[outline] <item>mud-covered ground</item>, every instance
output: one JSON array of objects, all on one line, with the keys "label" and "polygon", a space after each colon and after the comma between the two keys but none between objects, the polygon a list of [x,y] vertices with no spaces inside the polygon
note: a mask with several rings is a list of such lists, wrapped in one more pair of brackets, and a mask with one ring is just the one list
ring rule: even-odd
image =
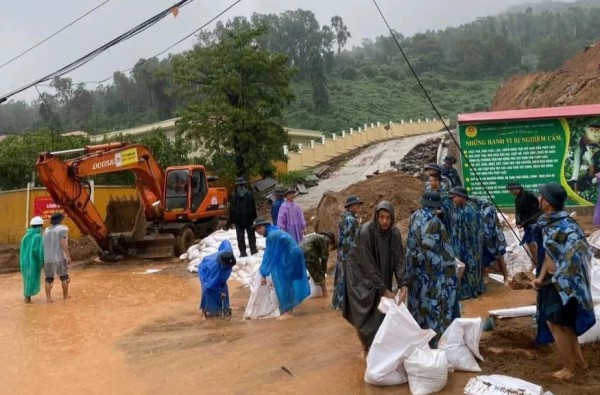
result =
[{"label": "mud-covered ground", "polygon": [[[353,329],[337,312],[329,310],[327,299],[310,299],[298,308],[296,318],[284,321],[245,321],[241,319],[250,291],[230,281],[231,302],[234,313],[231,321],[217,320],[202,321],[197,311],[200,290],[196,276],[186,272],[183,264],[173,262],[128,262],[117,265],[91,264],[76,266],[72,271],[72,299],[46,304],[42,294],[35,297],[33,305],[25,305],[21,299],[20,273],[0,275],[0,348],[8,358],[0,374],[1,393],[31,394],[44,392],[51,388],[60,388],[61,393],[74,394],[138,393],[143,394],[186,393],[235,394],[260,393],[409,394],[408,386],[380,389],[365,384],[363,380],[365,365],[358,355],[359,344]],[[527,320],[500,321],[494,331],[483,333],[482,352],[486,359],[481,365],[485,373],[502,373],[531,380],[559,394],[568,393],[575,387],[578,393],[597,393],[600,389],[598,374],[592,373],[575,379],[576,387],[551,379],[549,375],[560,367],[555,348],[537,349],[531,345],[532,333]],[[479,299],[464,302],[464,316],[486,316],[489,309],[525,305],[534,302],[534,292],[529,290],[515,291],[490,283],[488,293]],[[462,393],[462,389],[472,374],[452,372],[444,394]],[[598,344],[583,347],[593,372],[598,372],[600,349]],[[163,269],[149,274],[148,269]]]}]

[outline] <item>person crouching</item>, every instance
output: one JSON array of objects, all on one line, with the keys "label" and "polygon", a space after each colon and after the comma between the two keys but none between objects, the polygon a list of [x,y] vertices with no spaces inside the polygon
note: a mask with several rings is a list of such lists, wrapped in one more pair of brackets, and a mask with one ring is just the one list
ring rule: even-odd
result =
[{"label": "person crouching", "polygon": [[321,287],[323,297],[327,297],[326,281],[325,276],[327,271],[327,267],[329,252],[334,250],[336,248],[335,237],[331,232],[327,231],[311,235],[303,239],[300,245],[304,255],[307,268],[311,278],[315,284]]},{"label": "person crouching", "polygon": [[228,240],[225,240],[219,245],[218,252],[205,257],[200,263],[198,271],[199,278],[202,288],[202,294],[200,308],[203,314],[204,318],[218,316],[231,316],[231,310],[229,307],[229,296],[227,282],[236,263],[231,244]]}]

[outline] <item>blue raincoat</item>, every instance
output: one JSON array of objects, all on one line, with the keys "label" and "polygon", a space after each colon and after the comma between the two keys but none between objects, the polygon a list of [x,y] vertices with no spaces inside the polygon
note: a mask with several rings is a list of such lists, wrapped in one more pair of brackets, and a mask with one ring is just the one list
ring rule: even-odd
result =
[{"label": "blue raincoat", "polygon": [[199,278],[202,288],[202,295],[200,304],[200,308],[209,315],[219,315],[224,310],[229,308],[229,298],[227,282],[232,272],[232,267],[224,268],[218,261],[218,254],[225,251],[233,252],[232,246],[228,240],[225,240],[220,244],[217,252],[203,258],[200,264],[198,272]]},{"label": "blue raincoat", "polygon": [[277,223],[279,212],[281,207],[284,202],[283,198],[279,199],[277,199],[272,203],[271,212],[271,216],[273,225],[277,225]]},{"label": "blue raincoat", "polygon": [[279,304],[279,309],[282,314],[291,310],[311,294],[307,275],[307,271],[303,253],[301,249],[294,239],[287,233],[279,229],[273,225],[267,225],[265,234],[266,238],[266,247],[260,268],[259,267],[260,275],[264,278],[271,276]]}]

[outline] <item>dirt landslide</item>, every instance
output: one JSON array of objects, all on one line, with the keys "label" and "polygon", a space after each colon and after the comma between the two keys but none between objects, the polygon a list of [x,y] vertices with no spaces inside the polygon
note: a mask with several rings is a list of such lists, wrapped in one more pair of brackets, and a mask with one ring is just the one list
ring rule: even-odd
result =
[{"label": "dirt landslide", "polygon": [[376,206],[379,202],[386,200],[392,203],[396,212],[396,221],[399,222],[410,217],[411,212],[418,208],[424,185],[421,179],[394,171],[388,171],[352,185],[338,193],[334,192],[328,192],[324,194],[316,210],[309,210],[306,214],[307,218],[317,232],[324,231],[331,231],[337,234],[339,219],[344,210],[344,206],[347,196],[357,195],[365,202],[359,217],[362,223],[371,220]]},{"label": "dirt landslide", "polygon": [[500,88],[491,106],[491,110],[496,111],[514,109],[534,108],[589,104],[600,102],[600,43],[598,41],[567,61],[557,70],[550,72],[514,76],[505,82]]}]

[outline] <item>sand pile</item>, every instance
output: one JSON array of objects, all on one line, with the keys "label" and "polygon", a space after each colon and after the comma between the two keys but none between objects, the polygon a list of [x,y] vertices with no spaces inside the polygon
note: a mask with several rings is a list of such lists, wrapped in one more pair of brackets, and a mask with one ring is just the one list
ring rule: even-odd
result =
[{"label": "sand pile", "polygon": [[307,212],[308,219],[317,232],[324,231],[331,231],[337,234],[340,217],[344,210],[344,205],[347,195],[357,195],[365,202],[360,217],[362,223],[371,220],[376,206],[381,200],[388,200],[393,204],[396,212],[396,222],[399,223],[408,218],[412,212],[420,206],[420,200],[424,187],[424,182],[420,179],[400,172],[390,171],[352,185],[338,193],[334,192],[325,192],[316,210],[311,210]]}]

